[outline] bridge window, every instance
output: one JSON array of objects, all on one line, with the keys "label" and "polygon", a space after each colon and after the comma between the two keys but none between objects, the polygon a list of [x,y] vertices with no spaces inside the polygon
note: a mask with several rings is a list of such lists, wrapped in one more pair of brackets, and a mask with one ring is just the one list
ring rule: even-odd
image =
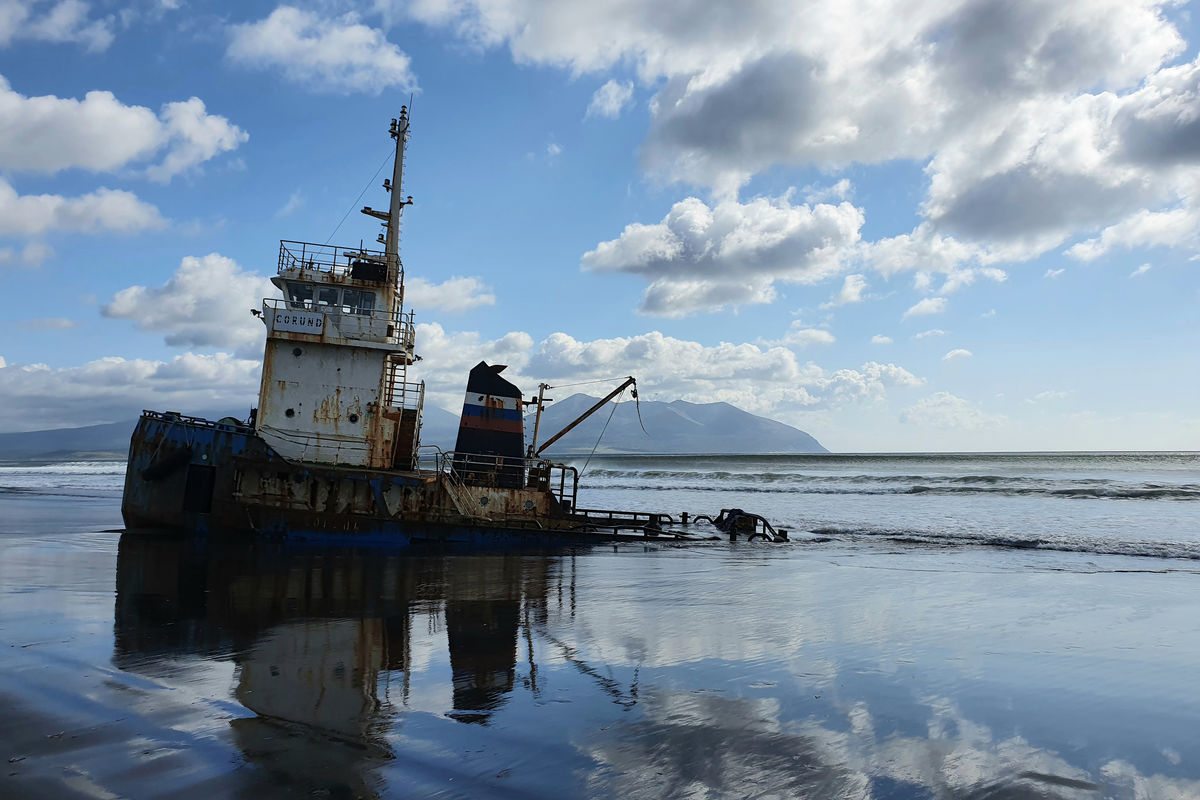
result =
[{"label": "bridge window", "polygon": [[316,307],[320,310],[332,310],[339,305],[339,288],[323,286],[318,288],[316,299]]},{"label": "bridge window", "polygon": [[342,290],[342,308],[345,313],[368,315],[374,310],[374,301],[375,297],[373,292],[363,291],[348,288]]},{"label": "bridge window", "polygon": [[313,293],[313,285],[308,283],[288,282],[290,306],[294,308],[310,308],[312,305]]}]

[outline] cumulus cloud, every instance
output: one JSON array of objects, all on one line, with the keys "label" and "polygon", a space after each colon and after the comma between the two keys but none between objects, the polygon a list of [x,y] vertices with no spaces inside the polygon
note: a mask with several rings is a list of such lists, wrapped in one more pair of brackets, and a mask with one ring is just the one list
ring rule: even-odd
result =
[{"label": "cumulus cloud", "polygon": [[[644,167],[652,173],[714,189],[720,197],[773,166],[787,164],[832,170],[904,160],[925,162],[928,186],[915,231],[886,239],[865,253],[866,262],[885,273],[916,268],[938,273],[974,260],[980,265],[1026,260],[1081,235],[1125,225],[1080,246],[1077,257],[1134,240],[1138,215],[1200,210],[1194,188],[1200,163],[1200,62],[1174,64],[1187,46],[1173,22],[1173,0],[1095,0],[1085,3],[1050,3],[1039,0],[921,0],[903,4],[873,0],[818,0],[808,4],[739,3],[736,14],[698,13],[691,0],[663,0],[649,8],[619,0],[427,0],[403,5],[404,12],[429,24],[447,26],[479,46],[507,46],[517,62],[559,66],[579,75],[631,64],[644,84],[660,87],[650,103],[651,125],[641,151]],[[1164,219],[1158,231],[1143,227],[1143,242],[1193,241],[1186,226]]]},{"label": "cumulus cloud", "polygon": [[913,336],[913,340],[919,340],[931,337],[942,336],[946,334],[946,331],[939,329],[930,329],[918,333]]},{"label": "cumulus cloud", "polygon": [[863,219],[862,212],[851,204],[794,205],[786,198],[757,198],[744,204],[730,199],[711,206],[693,196],[675,204],[661,222],[649,225],[637,223],[628,225],[619,238],[601,243],[581,258],[584,270],[636,273],[649,281],[640,307],[644,313],[672,316],[774,300],[774,282],[816,283],[838,273],[858,238]]},{"label": "cumulus cloud", "polygon": [[810,362],[801,364],[794,351],[784,346],[723,343],[711,346],[670,337],[656,331],[636,336],[581,342],[564,333],[554,333],[538,345],[526,368],[532,374],[549,378],[550,383],[610,377],[616,364],[638,378],[644,397],[708,402],[723,401],[756,413],[779,414],[793,410],[838,407],[885,396],[888,388],[920,386],[924,381],[899,365],[868,362],[856,369],[828,370]]},{"label": "cumulus cloud", "polygon": [[75,43],[81,45],[86,51],[95,53],[105,51],[114,39],[113,31],[113,16],[94,18],[90,16],[90,5],[82,0],[59,0],[53,3],[45,3],[38,0],[3,0],[0,4],[0,47],[6,47],[15,40],[25,40],[55,43]]},{"label": "cumulus cloud", "polygon": [[453,277],[439,284],[434,284],[421,278],[407,279],[405,283],[405,304],[413,308],[422,309],[438,309],[451,312],[460,312],[483,306],[495,305],[495,295],[478,277]]},{"label": "cumulus cloud", "polygon": [[956,348],[949,351],[943,356],[942,361],[946,362],[956,360],[972,357],[973,354],[968,350],[960,348]]},{"label": "cumulus cloud", "polygon": [[845,276],[841,289],[827,302],[822,304],[822,308],[829,308],[841,305],[863,302],[863,293],[869,285],[863,274],[854,274]]},{"label": "cumulus cloud", "polygon": [[362,24],[357,15],[351,13],[339,18],[324,18],[315,13],[284,5],[278,7],[266,18],[256,22],[232,26],[226,55],[234,63],[251,68],[280,70],[288,80],[314,90],[345,93],[358,92],[377,94],[386,89],[416,90],[416,79],[411,70],[410,59],[378,29]]},{"label": "cumulus cloud", "polygon": [[633,82],[621,82],[611,79],[605,83],[594,93],[587,110],[585,117],[600,117],[612,119],[616,119],[632,98],[633,90]]},{"label": "cumulus cloud", "polygon": [[901,412],[900,419],[904,423],[924,427],[947,429],[974,430],[998,426],[1008,421],[1003,415],[991,415],[979,409],[966,400],[950,393],[942,391],[929,395]]},{"label": "cumulus cloud", "polygon": [[[17,265],[24,267],[38,267],[46,260],[52,256],[54,252],[52,248],[41,242],[36,241],[27,243],[19,252],[11,247],[0,248],[0,266]],[[21,206],[19,197],[16,205]],[[0,188],[0,194],[2,194],[2,188]]]},{"label": "cumulus cloud", "polygon": [[82,365],[55,369],[43,364],[24,365],[10,364],[0,370],[0,429],[12,431],[75,426],[131,419],[148,407],[168,408],[185,412],[224,409],[247,412],[255,399],[259,384],[260,362],[237,358],[225,353],[202,355],[187,353],[168,361],[132,360],[115,357],[102,358]]},{"label": "cumulus cloud", "polygon": [[233,148],[248,140],[248,134],[221,116],[209,114],[200,98],[164,104],[159,115],[146,107],[125,105],[108,91],[91,91],[81,100],[52,96],[27,97],[13,90],[7,80],[0,78],[0,168],[25,172],[54,173],[74,167],[104,173],[160,157],[146,168],[146,175],[161,182]]},{"label": "cumulus cloud", "polygon": [[165,333],[165,343],[176,347],[231,348],[247,356],[260,356],[265,333],[262,322],[250,314],[250,308],[260,308],[264,297],[277,297],[279,292],[267,278],[244,271],[231,259],[213,253],[202,257],[185,257],[172,277],[161,287],[131,286],[121,290],[100,311],[106,317],[132,320],[139,330]]},{"label": "cumulus cloud", "polygon": [[935,314],[945,312],[948,302],[944,297],[931,297],[922,299],[905,311],[901,319],[906,319],[912,316],[918,316]]},{"label": "cumulus cloud", "polygon": [[1200,229],[1200,208],[1192,206],[1156,212],[1142,209],[1123,220],[1104,229],[1099,236],[1080,242],[1067,249],[1066,254],[1081,261],[1091,261],[1104,255],[1116,248],[1130,248],[1149,245],[1178,246],[1188,246],[1195,249],[1197,244],[1197,233]]},{"label": "cumulus cloud", "polygon": [[[79,197],[66,197],[51,194],[33,195],[19,195],[11,185],[0,177],[0,235],[34,236],[53,231],[94,232],[105,231],[127,233],[162,227],[165,222],[155,207],[140,200],[131,192],[103,188]],[[36,265],[49,255],[48,247],[31,242],[22,252],[22,261],[28,265]]]},{"label": "cumulus cloud", "polygon": [[449,409],[460,405],[466,373],[481,359],[509,365],[504,377],[525,388],[544,381],[551,385],[612,378],[615,372],[637,376],[642,396],[649,399],[682,400],[704,403],[722,401],[756,413],[782,416],[795,411],[834,408],[885,398],[889,389],[922,386],[925,380],[896,364],[868,362],[855,369],[828,369],[799,360],[794,350],[777,344],[725,343],[710,346],[670,337],[656,331],[629,337],[581,341],[559,331],[536,343],[526,332],[511,332],[495,340],[486,340],[473,332],[449,332],[437,324],[417,325],[417,351],[424,359],[410,369],[410,374],[426,382],[431,400]]},{"label": "cumulus cloud", "polygon": [[792,346],[805,347],[816,344],[833,344],[836,340],[833,334],[826,330],[806,327],[800,321],[793,323],[782,341],[783,344]]},{"label": "cumulus cloud", "polygon": [[874,344],[893,344],[893,338],[883,335],[877,334],[872,337],[871,342]]}]

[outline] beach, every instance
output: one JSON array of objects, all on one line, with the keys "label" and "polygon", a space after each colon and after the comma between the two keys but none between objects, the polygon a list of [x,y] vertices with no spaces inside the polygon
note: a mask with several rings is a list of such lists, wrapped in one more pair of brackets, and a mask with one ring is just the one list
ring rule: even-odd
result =
[{"label": "beach", "polygon": [[1194,604],[1200,577],[1200,460],[1194,455],[1029,456],[611,457],[587,464],[588,505],[706,513],[737,505],[787,526],[793,541],[625,545],[561,553],[435,555],[121,533],[121,463],[0,467],[0,755],[6,760],[0,795],[16,797],[447,797],[1200,798],[1200,694],[1194,688],[1200,631]]}]

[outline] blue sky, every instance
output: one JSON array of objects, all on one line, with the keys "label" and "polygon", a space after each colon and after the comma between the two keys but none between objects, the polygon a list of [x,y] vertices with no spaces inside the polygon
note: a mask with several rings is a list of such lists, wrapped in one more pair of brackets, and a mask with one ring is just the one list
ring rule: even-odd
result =
[{"label": "blue sky", "polygon": [[6,0],[0,6],[0,260],[9,300],[0,319],[0,431],[126,420],[143,407],[244,412],[256,396],[263,327],[248,312],[269,291],[280,238],[347,244],[374,240],[377,225],[350,208],[383,205],[388,120],[414,98],[406,193],[414,196],[401,241],[430,398],[455,409],[470,365],[482,358],[506,364],[519,386],[635,375],[648,399],[722,400],[805,429],[832,450],[1200,449],[1197,307],[1200,303],[1200,73],[1191,5],[1171,2],[816,2],[802,6],[775,2],[467,0],[223,4],[166,0],[124,4],[76,0]]}]

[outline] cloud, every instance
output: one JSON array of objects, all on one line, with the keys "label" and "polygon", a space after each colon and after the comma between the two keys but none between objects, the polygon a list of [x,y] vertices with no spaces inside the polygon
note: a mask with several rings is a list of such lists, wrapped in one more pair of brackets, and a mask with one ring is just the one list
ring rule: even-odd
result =
[{"label": "cloud", "polygon": [[[660,0],[652,9],[618,0],[428,0],[403,6],[407,15],[448,28],[479,47],[507,47],[515,61],[561,67],[578,76],[631,65],[644,85],[660,87],[650,102],[651,122],[641,153],[643,168],[656,175],[713,189],[722,197],[774,166],[789,165],[830,170],[900,161],[924,162],[928,188],[915,231],[882,241],[866,255],[881,272],[918,268],[940,273],[974,258],[981,265],[1027,260],[1053,247],[1146,213],[1200,210],[1195,189],[1200,149],[1200,62],[1174,64],[1188,47],[1175,25],[1174,0],[1096,0],[1086,3],[1050,3],[1039,0],[960,0],[950,3],[819,0],[805,5],[748,1],[734,14],[699,13],[693,0]],[[1167,243],[1184,229],[1174,225],[1154,241]],[[933,264],[919,257],[921,249],[934,250]]]},{"label": "cloud", "polygon": [[972,430],[994,427],[1007,422],[1007,418],[1001,415],[990,415],[980,410],[964,399],[943,391],[928,396],[902,411],[899,416],[901,422],[921,427]]},{"label": "cloud", "polygon": [[801,347],[805,347],[816,344],[833,344],[836,340],[832,333],[826,330],[804,327],[802,323],[798,321],[793,323],[782,341],[782,344]]},{"label": "cloud", "polygon": [[650,282],[639,309],[645,313],[672,317],[774,300],[774,282],[816,283],[838,273],[858,238],[863,219],[862,212],[851,204],[792,205],[787,198],[757,198],[744,204],[729,199],[710,206],[693,196],[675,204],[661,222],[650,225],[630,223],[618,238],[602,243],[581,258],[584,270],[638,274]]},{"label": "cloud", "polygon": [[[637,376],[643,398],[730,403],[755,413],[785,417],[798,412],[842,408],[884,400],[891,390],[921,387],[926,381],[898,364],[869,361],[856,368],[828,369],[799,359],[795,351],[785,346],[749,343],[708,345],[670,337],[656,331],[628,337],[580,341],[561,331],[536,342],[527,332],[513,331],[490,341],[471,331],[448,331],[439,324],[418,324],[415,349],[424,359],[410,367],[409,379],[426,381],[428,401],[451,410],[460,406],[467,373],[481,359],[508,366],[505,377],[522,387],[532,387],[542,380],[554,385],[612,379],[615,371]],[[167,362],[106,358],[78,367],[52,369],[44,365],[10,366],[0,377],[0,430],[33,429],[113,421],[147,407],[202,410],[251,403],[258,386],[260,363],[221,352],[210,355],[187,353]],[[240,272],[232,262],[215,255],[185,260],[171,282],[155,290],[136,286],[122,291],[104,310],[106,316],[134,319],[142,328],[168,331],[175,341],[228,341],[239,345],[246,339],[238,333],[221,338],[219,327],[237,327],[256,278]],[[197,286],[206,275],[210,284],[251,284],[239,292]],[[190,293],[208,296],[195,308],[178,301]],[[211,326],[204,325],[204,314],[212,310],[217,318]],[[22,404],[36,405],[36,413],[24,415]],[[217,304],[230,305],[234,310],[223,316]],[[183,319],[173,324],[168,318],[172,311]],[[95,405],[86,405],[91,391],[96,397]],[[157,304],[162,314],[146,310]]]},{"label": "cloud", "polygon": [[826,186],[807,186],[803,190],[806,203],[812,204],[834,200],[847,200],[853,193],[853,186],[848,178],[842,178],[832,185]]},{"label": "cloud", "polygon": [[1104,255],[1116,248],[1129,248],[1152,245],[1197,247],[1197,232],[1200,228],[1200,208],[1189,206],[1158,212],[1142,209],[1119,222],[1104,229],[1099,236],[1080,242],[1066,250],[1067,255],[1082,261],[1091,261]]},{"label": "cloud", "polygon": [[[51,231],[131,233],[164,226],[165,222],[155,207],[140,200],[131,192],[103,188],[82,196],[70,198],[52,194],[34,195],[19,195],[11,185],[0,177],[0,235],[35,236]],[[27,265],[36,265],[52,252],[42,244],[30,243],[23,252],[22,259]]]},{"label": "cloud", "polygon": [[1045,272],[1043,277],[1049,279],[1056,279],[1066,272],[1065,268],[1048,268]]},{"label": "cloud", "polygon": [[931,297],[922,299],[905,311],[901,319],[906,319],[911,316],[929,315],[945,312],[948,301],[942,297]]},{"label": "cloud", "polygon": [[952,349],[943,356],[942,361],[946,362],[956,360],[973,357],[971,351],[960,348]]},{"label": "cloud", "polygon": [[874,344],[893,344],[893,338],[883,335],[877,335],[872,336],[871,342]]},{"label": "cloud", "polygon": [[1152,269],[1152,264],[1146,263],[1141,265],[1131,272],[1129,277],[1132,278],[1138,277],[1145,274]]},{"label": "cloud", "polygon": [[106,317],[132,320],[139,330],[165,333],[165,343],[174,347],[231,348],[246,356],[260,356],[266,329],[260,320],[250,314],[250,308],[261,308],[263,297],[278,297],[278,291],[267,278],[244,271],[231,259],[213,253],[202,257],[185,257],[172,277],[162,287],[131,286],[120,291],[100,311]]},{"label": "cloud", "polygon": [[826,303],[822,304],[822,308],[829,308],[842,305],[862,302],[864,292],[868,285],[865,275],[853,274],[845,276],[841,290]]},{"label": "cloud", "polygon": [[552,141],[546,147],[546,159],[553,160],[563,153],[563,147],[559,144]]},{"label": "cloud", "polygon": [[74,328],[80,325],[79,321],[66,318],[38,318],[16,323],[15,327],[26,330],[66,330]]},{"label": "cloud", "polygon": [[916,334],[912,338],[915,340],[919,340],[931,337],[942,336],[946,334],[946,331],[939,329],[930,329]]},{"label": "cloud", "polygon": [[635,336],[581,342],[564,333],[554,333],[538,345],[526,368],[532,374],[547,378],[549,383],[608,378],[616,365],[638,378],[643,397],[672,400],[679,398],[695,402],[725,401],[755,413],[779,414],[795,410],[840,407],[885,396],[889,388],[919,386],[924,381],[899,365],[868,362],[857,369],[828,370],[811,363],[801,363],[793,351],[783,346],[723,343],[711,346],[666,336],[656,331]]},{"label": "cloud", "polygon": [[208,114],[204,103],[198,98],[164,104],[159,115],[145,107],[124,105],[109,91],[91,91],[81,100],[52,96],[26,97],[13,90],[3,76],[0,81],[0,168],[23,172],[54,173],[75,167],[95,172],[111,172],[162,155],[162,160],[145,168],[148,176],[162,182],[246,141],[249,135],[222,116]]},{"label": "cloud", "polygon": [[301,207],[304,203],[304,198],[300,189],[297,189],[290,195],[285,203],[275,213],[275,218],[282,218],[288,216]]},{"label": "cloud", "polygon": [[453,277],[439,284],[433,284],[421,278],[407,279],[405,283],[405,302],[409,307],[419,309],[439,309],[451,312],[460,312],[483,306],[495,305],[495,295],[478,277]]},{"label": "cloud", "polygon": [[162,120],[169,145],[162,163],[147,168],[146,173],[151,180],[166,182],[172,177],[212,158],[220,153],[232,150],[249,139],[248,134],[230,123],[223,117],[207,114],[205,104],[199,99],[194,97],[186,101],[169,103],[163,107]]},{"label": "cloud", "polygon": [[1006,281],[1008,277],[1006,271],[993,267],[981,267],[977,268],[955,268],[949,272],[942,286],[938,291],[943,295],[952,293],[963,287],[973,284],[977,277],[983,277],[998,283]]},{"label": "cloud", "polygon": [[226,55],[233,63],[251,68],[280,70],[287,79],[312,90],[343,93],[359,92],[377,94],[386,89],[416,90],[416,79],[410,68],[410,58],[386,38],[383,32],[360,23],[357,15],[351,13],[339,18],[323,18],[315,13],[284,5],[278,7],[267,17],[257,22],[232,26]]},{"label": "cloud", "polygon": [[115,38],[112,31],[114,19],[112,15],[96,19],[89,18],[90,5],[80,0],[59,0],[51,5],[37,0],[4,0],[0,5],[0,47],[6,47],[15,40],[27,40],[54,43],[76,43],[82,45],[87,52],[96,53],[106,50]]},{"label": "cloud", "polygon": [[1047,390],[1037,393],[1025,402],[1032,404],[1048,401],[1064,399],[1071,393],[1067,391]]},{"label": "cloud", "polygon": [[[0,266],[13,265],[19,265],[25,267],[39,267],[44,261],[53,256],[54,252],[52,248],[41,242],[34,241],[26,244],[19,253],[10,247],[0,248]],[[17,205],[21,205],[19,197]],[[0,181],[0,188],[4,182]]]},{"label": "cloud", "polygon": [[594,93],[584,117],[601,117],[611,119],[616,119],[632,98],[633,90],[632,82],[619,82],[614,79],[610,79],[599,88]]},{"label": "cloud", "polygon": [[184,411],[207,411],[222,408],[248,410],[255,399],[259,384],[260,362],[238,359],[225,353],[204,356],[187,352],[169,361],[135,360],[113,357],[98,359],[82,365],[55,369],[43,364],[25,365],[11,364],[0,370],[0,430],[15,431],[94,424],[134,418],[146,407],[169,408]]}]

